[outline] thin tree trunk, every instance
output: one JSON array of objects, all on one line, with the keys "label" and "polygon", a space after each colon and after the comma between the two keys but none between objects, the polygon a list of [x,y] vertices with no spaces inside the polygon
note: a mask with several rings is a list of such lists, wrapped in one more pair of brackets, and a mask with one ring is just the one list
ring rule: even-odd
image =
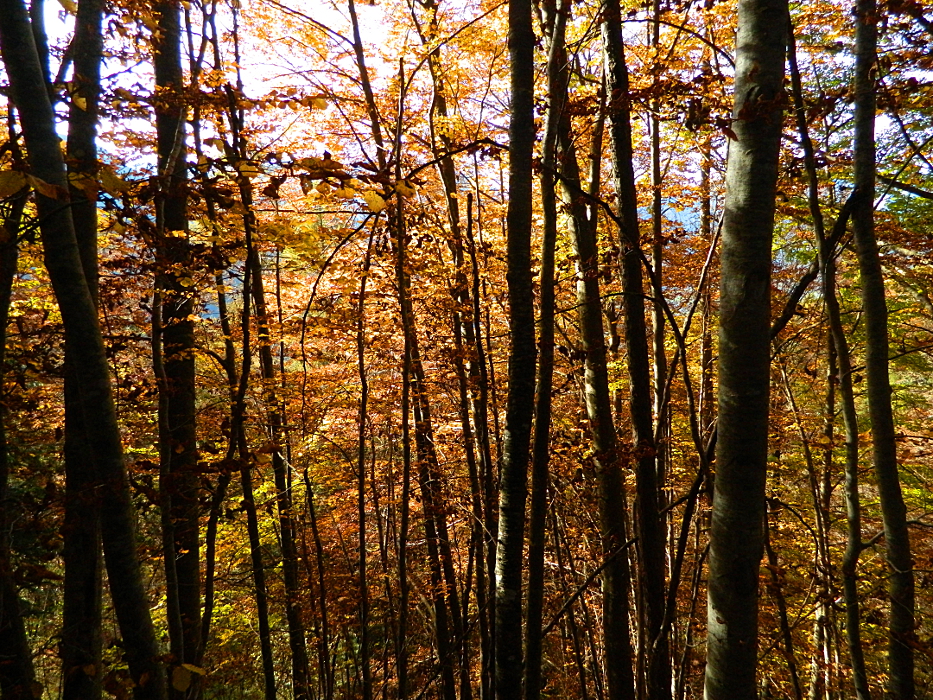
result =
[{"label": "thin tree trunk", "polygon": [[[483,619],[481,623],[482,654],[481,683],[481,700],[490,700],[494,697],[495,637],[494,607],[491,603],[494,597],[495,565],[496,546],[494,540],[497,529],[496,522],[495,496],[497,485],[489,432],[489,376],[483,340],[480,277],[474,237],[472,212],[473,194],[468,193],[468,222],[465,233],[471,269],[471,288],[473,332],[472,336],[477,380],[472,397],[474,423],[481,461],[480,476],[483,506],[483,550],[485,557],[483,600],[478,613]],[[480,206],[477,202],[477,228],[481,224]]]},{"label": "thin tree trunk", "polygon": [[[370,235],[362,267],[359,297],[358,301],[356,338],[358,371],[361,388],[358,416],[357,475],[358,557],[358,572],[360,603],[359,612],[360,636],[360,660],[362,671],[362,700],[372,700],[372,689],[369,629],[370,604],[367,571],[366,502],[366,432],[368,417],[369,388],[365,360],[366,339],[365,334],[365,310],[366,288],[370,267],[372,244],[373,237]],[[380,517],[377,510],[376,517]]]},{"label": "thin tree trunk", "polygon": [[783,0],[739,0],[734,120],[735,141],[729,152],[722,251],[717,462],[710,543],[707,656],[705,691],[707,700],[753,700],[757,695],[756,675],[758,642],[758,579],[762,553],[765,486],[767,462],[770,361],[770,299],[771,249],[781,128],[781,97],[787,32],[787,3]]},{"label": "thin tree trunk", "polygon": [[242,492],[242,506],[247,518],[247,529],[257,613],[257,619],[263,676],[263,691],[265,700],[276,700],[276,683],[269,617],[267,590],[258,521],[252,484],[252,460],[245,432],[245,396],[249,381],[251,361],[250,332],[251,305],[250,300],[251,277],[256,266],[251,259],[256,253],[251,240],[252,231],[248,223],[245,229],[247,258],[244,271],[241,324],[242,343],[239,385],[235,399],[231,429],[235,440],[240,463],[239,473]]},{"label": "thin tree trunk", "polygon": [[[261,267],[258,252],[253,252],[251,258],[253,267],[252,290],[258,323],[260,367],[269,424],[268,434],[270,439],[271,460],[276,491],[276,497],[282,552],[283,579],[286,599],[285,604],[292,664],[292,688],[296,700],[307,700],[310,696],[308,681],[308,662],[303,617],[302,594],[298,578],[298,562],[295,544],[295,530],[291,492],[289,485],[289,466],[286,461],[283,428],[284,421],[279,398],[275,394],[276,381],[269,325],[269,315],[266,307]],[[248,216],[252,218],[252,201],[249,183],[241,176],[240,190]]]},{"label": "thin tree trunk", "polygon": [[[648,517],[648,539],[639,552],[639,560],[645,574],[641,597],[647,620],[646,631],[649,644],[646,682],[648,700],[670,700],[672,690],[672,671],[668,631],[663,630],[664,606],[665,551],[667,546],[666,518],[655,514],[663,512],[665,506],[663,489],[666,477],[670,427],[669,402],[666,397],[668,366],[665,345],[665,321],[663,300],[655,298],[652,307],[652,362],[654,369],[654,416],[657,424],[654,465],[656,479],[641,480],[636,512],[640,526],[639,537],[644,536],[641,520]],[[651,145],[652,225],[652,266],[660,288],[663,278],[664,246],[660,122],[660,100],[655,100],[652,105],[650,125]],[[660,0],[654,0],[650,30],[655,59],[659,61],[661,8]],[[639,509],[643,503],[655,509],[643,514]],[[653,489],[653,494],[642,494],[642,490]],[[656,287],[655,296],[661,292]],[[645,552],[648,547],[657,548]]]},{"label": "thin tree trunk", "polygon": [[511,0],[509,7],[509,44],[511,75],[510,141],[507,225],[507,275],[510,333],[508,396],[500,475],[498,543],[496,562],[495,632],[496,636],[496,700],[520,700],[522,695],[523,650],[522,645],[522,587],[523,551],[529,453],[534,406],[536,348],[535,344],[534,305],[531,264],[532,196],[532,158],[535,134],[534,115],[534,38],[531,0]]},{"label": "thin tree trunk", "polygon": [[[646,331],[637,199],[633,166],[628,74],[622,41],[621,16],[618,0],[602,0],[603,22],[602,26],[604,61],[606,66],[613,165],[622,252],[622,281],[630,398],[629,405],[637,463],[636,480],[635,525],[638,557],[650,647],[648,651],[648,677],[657,680],[666,663],[669,672],[667,644],[661,633],[664,619],[664,532],[659,512],[656,451],[652,421],[651,367],[649,358]],[[631,652],[627,638],[621,638],[620,628],[606,632],[614,638],[613,645],[619,645],[607,662],[615,677],[610,675],[609,700],[634,696],[634,678],[630,667]],[[652,697],[660,697],[664,690],[651,681]],[[626,619],[616,623],[628,627]],[[614,647],[607,645],[607,657]],[[627,590],[617,595],[627,598]],[[669,679],[665,691],[670,694]],[[628,613],[620,607],[619,615]]]},{"label": "thin tree trunk", "polygon": [[[449,115],[439,43],[438,8],[435,0],[428,0],[423,4],[428,16],[427,26],[419,28],[423,44],[435,46],[428,58],[434,93],[431,114],[432,148],[444,188],[451,236],[449,246],[453,255],[454,277],[452,295],[457,303],[453,315],[454,336],[456,352],[455,365],[460,395],[461,424],[471,489],[471,504],[473,511],[472,548],[477,549],[481,565],[476,568],[480,576],[479,586],[485,587],[484,563],[485,544],[480,477],[476,456],[478,446],[484,471],[486,456],[481,442],[474,442],[469,413],[468,386],[473,388],[473,405],[478,400],[476,389],[481,379],[475,354],[475,329],[472,317],[473,305],[465,272],[464,250],[455,161],[450,153],[455,147],[448,131],[435,128],[435,117],[446,123]],[[464,632],[467,623],[454,614],[454,633],[458,640],[458,669],[460,677],[460,700],[471,699],[469,636]],[[481,668],[489,668],[488,644],[481,644]],[[486,617],[485,604],[479,606],[481,619]],[[469,351],[467,367],[464,367],[465,348]],[[478,595],[485,601],[487,592],[483,589]],[[463,600],[464,611],[468,608],[468,600]],[[469,210],[467,227],[472,225]],[[418,17],[413,13],[413,18],[418,24]],[[484,622],[480,628],[488,628]]]},{"label": "thin tree trunk", "polygon": [[841,311],[836,292],[835,240],[845,225],[847,212],[840,213],[830,240],[826,235],[823,216],[819,202],[819,189],[814,150],[808,132],[793,27],[789,24],[788,56],[797,127],[804,153],[804,160],[808,178],[808,202],[817,240],[822,292],[830,330],[829,361],[831,382],[838,382],[842,405],[843,424],[845,433],[845,494],[847,529],[847,543],[842,562],[843,593],[846,604],[846,635],[856,696],[859,700],[867,700],[871,698],[860,635],[861,626],[857,579],[858,559],[863,549],[861,529],[860,500],[858,485],[859,457],[859,431],[853,384],[851,358],[847,336],[842,323]]},{"label": "thin tree trunk", "polygon": [[320,684],[323,690],[323,700],[333,700],[334,694],[334,667],[330,650],[330,623],[327,608],[327,595],[325,573],[325,564],[323,546],[318,528],[316,510],[314,503],[312,486],[306,470],[303,475],[306,488],[307,506],[316,553],[317,575],[321,623],[321,635],[319,649],[320,671],[321,675]]},{"label": "thin tree trunk", "polygon": [[[408,563],[407,552],[409,533],[411,454],[410,419],[410,385],[408,379],[411,373],[411,354],[410,339],[408,333],[403,333],[404,340],[400,410],[401,415],[402,465],[402,488],[400,502],[401,508],[398,539],[399,612],[397,646],[398,700],[408,700],[408,612],[410,592],[410,585],[408,579]],[[401,280],[404,276],[403,257],[396,256],[396,277]]]},{"label": "thin tree trunk", "polygon": [[[0,695],[5,700],[33,700],[36,680],[31,651],[23,619],[21,603],[11,564],[8,536],[11,520],[8,514],[10,499],[8,486],[10,466],[6,433],[6,407],[0,402],[0,660]],[[0,378],[5,364],[7,329],[12,288],[17,269],[19,252],[17,239],[26,195],[24,190],[11,204],[11,211],[2,222],[5,239],[0,245]]]},{"label": "thin tree trunk", "polygon": [[543,225],[539,286],[540,300],[538,348],[539,357],[535,390],[534,428],[531,467],[531,484],[528,544],[528,574],[525,637],[524,700],[540,700],[542,685],[542,621],[544,594],[544,554],[546,538],[547,499],[549,471],[551,412],[554,357],[555,278],[555,252],[557,235],[556,154],[558,131],[567,98],[567,73],[561,60],[565,60],[565,29],[570,9],[569,1],[561,0],[559,10],[552,1],[543,3],[549,16],[544,26],[548,35],[546,45],[548,51],[547,74],[549,100],[542,154],[540,182]]},{"label": "thin tree trunk", "polygon": [[411,375],[405,379],[410,383],[413,396],[412,409],[414,417],[417,460],[417,473],[421,495],[425,533],[431,580],[431,590],[438,657],[440,662],[443,693],[445,700],[454,700],[456,696],[455,667],[453,656],[459,636],[456,632],[458,612],[456,582],[453,575],[451,550],[446,519],[446,508],[440,488],[440,471],[434,444],[432,422],[423,367],[419,350],[410,295],[410,281],[407,271],[405,232],[401,201],[397,200],[398,213],[395,240],[398,259],[398,280],[400,315],[410,357]]},{"label": "thin tree trunk", "polygon": [[85,434],[98,478],[103,485],[100,515],[107,570],[130,673],[136,683],[135,694],[138,700],[165,700],[166,686],[137,554],[134,511],[124,464],[120,432],[111,388],[109,368],[93,300],[83,270],[70,208],[61,204],[68,201],[66,172],[52,110],[26,11],[20,0],[0,0],[0,47],[11,84],[14,104],[20,112],[31,174],[49,185],[45,194],[38,192],[36,198],[46,265],[62,316],[66,341],[76,365],[81,366],[77,393],[86,426],[95,426]]},{"label": "thin tree trunk", "polygon": [[888,588],[890,603],[887,694],[894,700],[911,700],[914,696],[914,649],[916,642],[914,615],[914,578],[906,510],[900,485],[888,363],[889,345],[885,286],[874,228],[875,162],[875,138],[874,134],[876,103],[875,82],[878,11],[876,0],[857,0],[855,10],[855,75],[853,87],[855,102],[854,127],[854,184],[859,195],[852,211],[854,239],[859,265],[866,338],[866,364],[868,409],[871,425],[873,464],[884,524],[886,556],[889,569]]},{"label": "thin tree trunk", "polygon": [[783,591],[782,577],[778,557],[770,541],[770,530],[767,511],[763,522],[764,544],[767,553],[771,592],[777,603],[780,628],[785,657],[791,677],[791,683],[794,693],[795,700],[802,700],[803,695],[794,650],[792,634],[788,613],[786,598]]}]

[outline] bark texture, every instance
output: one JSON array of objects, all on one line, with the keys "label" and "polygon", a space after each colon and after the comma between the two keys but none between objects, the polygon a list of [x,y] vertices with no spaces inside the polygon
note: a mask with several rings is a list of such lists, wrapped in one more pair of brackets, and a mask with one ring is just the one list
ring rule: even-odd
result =
[{"label": "bark texture", "polygon": [[854,239],[859,265],[866,339],[866,370],[868,409],[871,425],[873,466],[883,517],[887,560],[889,569],[888,592],[890,602],[887,697],[897,700],[911,700],[914,696],[914,648],[916,644],[914,617],[914,587],[913,566],[905,506],[899,480],[895,429],[893,417],[889,371],[888,311],[885,296],[885,286],[874,227],[875,168],[875,123],[876,101],[875,75],[878,11],[876,0],[856,0],[855,54],[854,183],[858,194],[852,213]]},{"label": "bark texture", "polygon": [[535,134],[533,107],[534,93],[534,38],[530,0],[511,0],[509,7],[509,47],[511,63],[511,99],[509,174],[509,199],[507,217],[507,277],[510,327],[509,386],[501,464],[495,606],[496,662],[496,700],[520,700],[522,693],[522,590],[523,542],[530,442],[533,417],[536,355],[530,245],[532,222],[532,156]]},{"label": "bark texture", "polygon": [[757,696],[756,674],[758,641],[758,577],[763,545],[763,526],[768,437],[771,249],[775,206],[775,192],[782,119],[784,61],[787,35],[787,3],[783,0],[739,0],[733,127],[737,139],[730,144],[722,246],[718,432],[709,568],[707,665],[705,679],[706,700],[751,700]]},{"label": "bark texture", "polygon": [[[161,300],[161,331],[156,341],[161,343],[161,365],[159,369],[160,487],[165,514],[164,551],[171,650],[174,664],[195,664],[201,644],[200,550],[196,426],[195,374],[194,301],[190,279],[192,263],[187,233],[188,228],[184,80],[181,55],[180,3],[176,0],[167,0],[155,6],[159,30],[154,46],[154,66],[156,82],[156,119],[159,183],[159,191],[156,199],[157,233],[156,253],[158,266],[156,284]],[[185,697],[196,688],[191,687],[185,691],[172,690],[175,697]]]}]

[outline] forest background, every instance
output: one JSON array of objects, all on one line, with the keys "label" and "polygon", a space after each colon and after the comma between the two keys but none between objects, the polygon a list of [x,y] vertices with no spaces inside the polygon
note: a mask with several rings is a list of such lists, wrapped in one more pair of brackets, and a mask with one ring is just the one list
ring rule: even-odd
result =
[{"label": "forest background", "polygon": [[[0,696],[6,698],[373,698],[657,700],[709,698],[928,698],[931,681],[931,380],[933,9],[915,0],[694,2],[381,0],[372,4],[256,0],[0,2],[4,135],[0,149]],[[758,153],[773,160],[743,185],[762,199],[744,236],[735,215],[741,185],[726,165]],[[733,315],[737,288],[760,308],[754,324]],[[736,436],[754,441],[754,456],[727,467]],[[732,96],[735,80],[772,81],[767,87]],[[737,42],[737,20],[767,31]],[[767,149],[744,146],[770,129]],[[732,274],[754,255],[765,264]]]}]

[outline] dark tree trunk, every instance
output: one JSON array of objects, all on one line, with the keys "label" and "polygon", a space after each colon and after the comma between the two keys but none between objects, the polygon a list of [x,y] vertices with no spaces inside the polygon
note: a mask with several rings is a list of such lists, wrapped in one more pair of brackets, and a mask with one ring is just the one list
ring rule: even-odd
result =
[{"label": "dark tree trunk", "polygon": [[165,700],[166,687],[137,554],[134,511],[124,464],[121,439],[111,387],[109,368],[92,296],[83,269],[69,205],[66,172],[55,122],[26,11],[20,0],[1,0],[0,5],[0,46],[11,84],[14,103],[20,112],[31,174],[48,184],[48,194],[36,193],[36,198],[46,265],[62,315],[66,344],[76,365],[82,369],[78,376],[77,398],[86,426],[94,426],[85,435],[102,491],[100,517],[108,576],[131,675],[137,684],[134,692],[138,700]]},{"label": "dark tree trunk", "polygon": [[[158,267],[156,286],[160,297],[161,331],[153,342],[161,344],[161,368],[157,367],[160,397],[160,486],[163,508],[167,509],[164,542],[170,641],[174,664],[195,664],[201,644],[201,618],[198,454],[196,440],[194,301],[191,281],[192,265],[188,233],[184,82],[181,58],[180,2],[176,0],[163,0],[155,6],[159,32],[152,48],[157,92],[156,113],[159,189],[156,199],[157,236],[156,251]],[[173,688],[174,697],[185,697],[195,690],[196,682],[183,692]]]},{"label": "dark tree trunk", "polygon": [[544,592],[544,556],[546,537],[547,499],[549,472],[551,407],[554,361],[555,289],[555,253],[557,236],[556,157],[558,130],[567,99],[567,73],[562,62],[566,60],[565,30],[570,8],[569,2],[562,0],[558,10],[553,2],[544,2],[548,16],[544,24],[547,35],[547,82],[549,99],[542,155],[540,182],[543,225],[540,271],[540,303],[538,349],[539,358],[536,378],[528,546],[528,574],[525,640],[524,700],[539,700],[544,683],[542,677],[542,623]]},{"label": "dark tree trunk", "polygon": [[[33,700],[36,680],[31,651],[24,624],[19,593],[13,574],[8,536],[11,520],[8,514],[10,505],[8,487],[10,462],[6,437],[6,408],[0,401],[0,695],[5,700]],[[26,193],[22,192],[11,204],[11,212],[1,221],[6,240],[0,243],[0,378],[5,364],[7,329],[12,288],[18,265],[18,244],[17,239]]]},{"label": "dark tree trunk", "polygon": [[[86,430],[77,400],[77,366],[71,353],[66,350],[65,403],[65,513],[62,531],[65,577],[63,595],[61,654],[62,664],[62,696],[64,700],[95,700],[101,696],[101,609],[102,579],[98,488],[85,436]],[[78,8],[73,42],[74,78],[67,145],[68,169],[77,180],[70,187],[74,228],[84,273],[95,307],[98,300],[97,204],[96,199],[97,148],[96,143],[102,45],[101,27],[104,5],[103,0],[82,0]]]},{"label": "dark tree trunk", "polygon": [[510,342],[509,359],[509,390],[501,464],[495,606],[496,662],[496,700],[521,700],[523,667],[522,634],[522,580],[525,510],[529,453],[534,406],[536,348],[535,343],[534,306],[531,265],[532,195],[532,157],[535,135],[534,112],[534,37],[530,0],[512,0],[509,5],[509,46],[511,66],[511,95],[508,211],[507,216],[507,280],[509,299]]},{"label": "dark tree trunk", "polygon": [[[642,474],[642,461],[646,462],[644,469],[653,468],[657,476],[640,477],[637,483],[636,526],[642,546],[639,550],[639,558],[644,576],[644,585],[639,588],[645,614],[648,662],[646,670],[647,700],[667,700],[671,698],[672,672],[669,633],[663,626],[665,616],[664,601],[665,553],[667,546],[666,518],[661,514],[665,506],[663,490],[667,471],[670,425],[669,401],[665,391],[669,372],[665,344],[665,321],[663,299],[656,298],[652,304],[652,357],[654,380],[653,406],[657,425],[654,463],[640,457],[638,475]],[[658,283],[654,293],[659,296],[663,280],[664,244],[660,122],[660,101],[653,103],[650,124],[651,146],[652,224],[652,266]],[[661,9],[660,0],[653,0],[652,19],[650,30],[655,59],[659,62]],[[636,434],[636,444],[642,445]],[[648,506],[648,512],[642,512],[644,506]],[[628,269],[628,258],[624,270]]]},{"label": "dark tree trunk", "polygon": [[563,114],[559,128],[560,168],[565,202],[570,210],[570,228],[577,261],[577,302],[582,348],[585,354],[584,395],[594,453],[592,459],[598,485],[600,535],[605,563],[602,575],[602,614],[607,682],[607,700],[619,700],[634,697],[634,691],[629,616],[630,575],[627,552],[618,552],[626,541],[625,494],[620,457],[612,414],[599,284],[599,259],[594,227],[590,225],[582,192],[579,169],[573,144],[569,114]]},{"label": "dark tree trunk", "polygon": [[[602,0],[603,22],[602,28],[609,97],[609,116],[622,257],[622,282],[630,398],[629,403],[637,463],[636,476],[635,524],[643,606],[646,612],[648,645],[647,673],[652,699],[670,695],[670,669],[666,634],[662,634],[664,615],[664,536],[663,521],[660,515],[655,444],[652,420],[651,368],[646,330],[637,198],[634,177],[628,75],[621,35],[621,18],[618,0]],[[610,680],[610,697],[624,697],[615,693],[633,693],[634,679],[627,669],[615,681],[623,686],[614,691]],[[622,665],[610,662],[610,667]],[[666,686],[661,680],[666,675]]]},{"label": "dark tree trunk", "polygon": [[887,695],[894,700],[911,700],[914,696],[914,648],[917,644],[914,620],[914,576],[905,506],[899,480],[895,429],[892,410],[888,358],[888,313],[885,295],[885,287],[874,226],[875,162],[875,138],[874,134],[876,103],[875,81],[878,11],[876,0],[856,0],[855,54],[854,183],[858,194],[852,213],[854,239],[859,265],[866,338],[866,364],[868,409],[871,425],[874,470],[884,523],[885,544],[889,569],[888,588],[890,604]]},{"label": "dark tree trunk", "polygon": [[[266,306],[261,266],[258,251],[250,250],[252,277],[251,282],[259,339],[260,374],[265,387],[264,396],[268,418],[268,436],[275,487],[282,552],[282,564],[289,643],[292,659],[292,686],[295,700],[307,700],[311,697],[308,681],[308,660],[303,617],[302,592],[299,585],[297,552],[295,544],[295,530],[290,482],[289,467],[285,460],[284,421],[280,399],[275,394],[276,379],[269,323],[270,317]],[[247,210],[248,227],[255,228],[250,182],[242,175],[240,181],[241,198]]]},{"label": "dark tree trunk", "polygon": [[425,533],[431,579],[436,642],[441,669],[442,689],[444,700],[453,700],[456,696],[456,643],[461,637],[461,626],[457,588],[447,522],[447,507],[441,486],[441,474],[434,441],[431,407],[420,353],[415,320],[411,300],[410,278],[407,270],[406,245],[406,232],[402,200],[397,198],[394,236],[397,256],[397,280],[401,318],[411,376],[406,377],[412,396],[412,410],[414,418],[417,474],[422,503]]},{"label": "dark tree trunk", "polygon": [[737,138],[729,152],[722,250],[717,462],[710,543],[707,662],[705,681],[706,700],[753,700],[757,695],[756,674],[758,642],[758,581],[763,543],[763,525],[767,456],[770,364],[770,299],[771,249],[781,128],[781,102],[787,29],[787,3],[783,0],[739,0],[734,117],[733,127]]},{"label": "dark tree trunk", "polygon": [[370,235],[361,272],[360,290],[357,309],[356,330],[357,360],[361,391],[358,413],[357,468],[358,565],[358,575],[360,602],[359,613],[360,635],[360,662],[362,669],[362,700],[372,700],[372,681],[369,620],[370,612],[369,587],[367,572],[366,499],[366,434],[368,419],[369,388],[365,358],[366,343],[365,330],[366,287],[369,275],[373,237]]}]

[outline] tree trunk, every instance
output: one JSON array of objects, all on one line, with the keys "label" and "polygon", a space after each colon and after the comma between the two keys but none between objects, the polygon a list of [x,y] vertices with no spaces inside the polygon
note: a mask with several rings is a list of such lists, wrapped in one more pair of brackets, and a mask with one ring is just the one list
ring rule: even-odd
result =
[{"label": "tree trunk", "polygon": [[[311,697],[308,681],[308,660],[304,626],[302,601],[304,597],[299,582],[292,499],[289,483],[289,467],[286,461],[283,428],[284,421],[280,400],[275,393],[276,380],[269,325],[269,315],[266,305],[259,253],[253,250],[250,256],[252,267],[252,288],[259,339],[260,372],[264,388],[263,392],[268,419],[268,434],[275,488],[282,552],[283,581],[285,590],[285,608],[292,665],[292,686],[295,700],[307,700]],[[250,219],[249,226],[253,228],[252,195],[249,182],[241,175],[240,180],[241,197]]]},{"label": "tree trunk", "polygon": [[856,0],[854,99],[854,183],[858,196],[852,211],[853,234],[859,265],[866,338],[866,369],[868,409],[871,425],[874,470],[884,523],[885,543],[889,569],[888,588],[890,604],[887,695],[894,700],[911,700],[914,696],[914,649],[916,642],[914,615],[914,576],[905,506],[899,480],[895,429],[892,410],[888,360],[888,313],[885,295],[885,287],[874,228],[875,165],[875,141],[874,130],[876,106],[875,82],[878,11],[876,0]]},{"label": "tree trunk", "polygon": [[[618,0],[603,0],[603,41],[610,109],[609,113],[620,240],[622,251],[622,282],[630,398],[629,405],[637,463],[636,482],[635,524],[643,606],[645,610],[649,643],[647,666],[652,699],[670,694],[670,673],[666,635],[662,633],[664,614],[664,532],[659,511],[656,453],[652,420],[651,368],[646,330],[637,198],[634,179],[628,72],[621,37],[621,16]],[[615,691],[610,677],[610,700],[621,696],[614,693],[633,693],[634,679],[630,670],[625,670],[615,681],[622,686]],[[666,674],[668,678],[666,684],[659,680]]]},{"label": "tree trunk", "polygon": [[787,29],[787,3],[783,0],[739,0],[736,52],[734,130],[737,140],[729,150],[722,250],[717,464],[710,543],[707,661],[705,683],[706,700],[753,700],[757,695],[756,675],[758,640],[758,581],[763,542],[763,511],[767,462],[770,359],[770,296],[771,254],[778,161],[781,133],[781,102]]},{"label": "tree trunk", "polygon": [[358,530],[358,573],[360,604],[359,611],[360,637],[360,662],[362,669],[362,700],[372,700],[372,682],[369,619],[370,612],[369,587],[367,572],[366,501],[366,434],[368,419],[369,388],[365,358],[366,341],[365,332],[365,317],[366,289],[370,268],[373,235],[369,237],[361,272],[360,288],[357,308],[356,331],[357,360],[361,391],[357,420],[358,424],[357,445],[357,508]]},{"label": "tree trunk", "polygon": [[[160,488],[165,515],[164,560],[166,571],[170,642],[173,664],[195,664],[201,644],[201,620],[198,451],[196,441],[195,360],[193,272],[188,232],[184,83],[181,58],[180,3],[176,0],[162,0],[155,7],[159,30],[153,45],[153,60],[157,90],[156,117],[159,187],[156,199],[156,254],[158,268],[156,286],[160,298],[161,332],[154,335],[154,344],[161,343],[158,373],[160,400]],[[196,692],[196,681],[183,691],[173,686],[172,697],[183,698]]]},{"label": "tree trunk", "polygon": [[110,381],[109,368],[93,299],[82,267],[70,207],[66,206],[68,195],[66,173],[51,107],[25,7],[20,0],[0,0],[0,46],[11,84],[14,103],[20,111],[31,174],[49,185],[36,195],[46,265],[62,316],[66,341],[76,365],[81,368],[77,390],[79,404],[86,426],[95,426],[86,433],[88,449],[93,456],[96,475],[102,485],[101,527],[108,575],[130,672],[136,684],[135,695],[139,700],[165,700],[166,687],[137,554],[134,512],[123,457],[122,446]]},{"label": "tree trunk", "polygon": [[[85,437],[86,430],[77,400],[78,366],[66,348],[65,405],[65,512],[62,530],[65,577],[63,595],[61,654],[63,700],[95,700],[101,697],[101,612],[102,578],[98,487]],[[93,303],[98,304],[97,187],[97,130],[101,58],[103,42],[101,28],[104,5],[103,0],[82,0],[78,7],[73,43],[75,86],[69,111],[69,129],[67,147],[69,173],[80,179],[70,185],[73,219],[79,254]],[[75,96],[85,99],[82,107],[76,104]]]},{"label": "tree trunk", "polygon": [[846,507],[847,543],[842,562],[843,588],[846,619],[846,638],[849,649],[854,687],[858,700],[871,700],[861,639],[860,607],[857,586],[858,559],[863,549],[861,523],[859,487],[859,429],[853,382],[853,373],[848,339],[842,321],[842,315],[836,291],[835,239],[844,231],[849,212],[841,212],[829,240],[826,235],[824,220],[819,201],[819,187],[814,149],[808,131],[800,76],[796,56],[796,43],[792,24],[789,24],[788,45],[788,58],[797,127],[804,155],[804,163],[808,179],[808,202],[817,240],[821,287],[829,328],[829,351],[830,383],[838,383],[842,406],[842,413],[845,436],[845,477],[844,494]]},{"label": "tree trunk", "polygon": [[[24,624],[19,593],[12,571],[8,536],[11,520],[8,515],[9,501],[8,485],[10,464],[6,436],[6,407],[0,404],[0,660],[0,695],[5,700],[33,700],[36,680],[31,651]],[[6,239],[0,245],[0,379],[5,363],[7,328],[12,288],[17,269],[19,252],[17,237],[26,196],[25,190],[11,205],[12,212],[2,220],[2,233]]]},{"label": "tree trunk", "polygon": [[530,441],[534,407],[536,349],[535,344],[534,305],[531,264],[532,196],[532,156],[535,135],[534,112],[534,37],[530,0],[512,0],[509,5],[509,45],[511,72],[511,95],[508,209],[507,214],[507,281],[509,300],[510,341],[509,358],[509,388],[501,463],[495,607],[496,663],[496,700],[521,700],[523,667],[522,634],[522,579],[525,512]]},{"label": "tree trunk", "polygon": [[539,700],[543,684],[542,673],[542,623],[544,592],[544,556],[546,537],[547,499],[549,472],[551,412],[554,357],[555,291],[555,252],[557,235],[556,156],[558,129],[567,98],[567,73],[562,62],[566,60],[565,29],[570,9],[569,1],[562,0],[558,10],[553,2],[544,3],[548,16],[544,24],[547,37],[546,48],[548,52],[547,75],[549,100],[542,154],[540,181],[543,228],[541,249],[539,333],[538,346],[539,359],[536,379],[529,526],[527,603],[525,633],[524,700]]}]

